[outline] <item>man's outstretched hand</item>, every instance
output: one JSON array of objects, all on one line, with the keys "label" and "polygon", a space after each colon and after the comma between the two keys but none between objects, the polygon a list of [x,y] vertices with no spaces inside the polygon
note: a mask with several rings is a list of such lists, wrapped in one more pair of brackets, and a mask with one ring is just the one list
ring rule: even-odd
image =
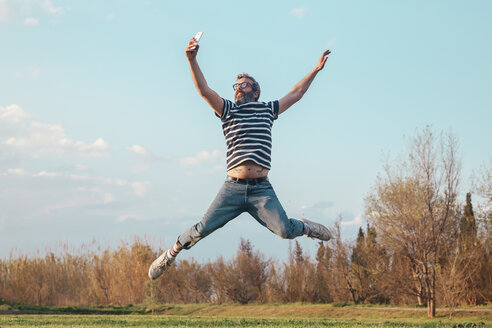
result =
[{"label": "man's outstretched hand", "polygon": [[195,38],[191,38],[186,48],[185,47],[185,52],[188,59],[189,60],[195,59],[199,48],[199,46],[196,41]]},{"label": "man's outstretched hand", "polygon": [[326,61],[327,61],[328,57],[328,56],[331,52],[330,50],[326,50],[322,55],[318,61],[318,62],[315,68],[316,71],[319,71],[323,69]]},{"label": "man's outstretched hand", "polygon": [[300,81],[287,93],[287,95],[279,99],[279,114],[283,113],[295,103],[301,99],[310,86],[319,71],[323,69],[328,57],[331,51],[326,49],[318,61],[315,67]]}]

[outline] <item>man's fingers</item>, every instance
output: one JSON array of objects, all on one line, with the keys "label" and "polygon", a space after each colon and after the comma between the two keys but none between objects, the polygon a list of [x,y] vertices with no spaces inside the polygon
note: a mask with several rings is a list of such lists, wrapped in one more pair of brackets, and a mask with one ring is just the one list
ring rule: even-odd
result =
[{"label": "man's fingers", "polygon": [[331,52],[330,50],[326,50],[326,52],[325,50],[321,57],[321,59],[326,59],[327,57]]},{"label": "man's fingers", "polygon": [[194,42],[190,42],[187,46],[186,49],[193,49],[197,47],[198,47],[198,43],[195,41]]},{"label": "man's fingers", "polygon": [[190,53],[198,52],[196,51],[199,49],[199,45],[195,44],[194,45],[190,45],[186,47],[185,52]]},{"label": "man's fingers", "polygon": [[331,52],[328,50],[326,50],[320,58],[317,65],[317,70],[319,71],[323,69],[328,58],[327,55]]},{"label": "man's fingers", "polygon": [[319,64],[321,68],[323,68],[328,58],[327,56],[332,52],[329,50],[325,50],[319,61]]},{"label": "man's fingers", "polygon": [[197,45],[197,41],[193,38],[192,37],[189,41],[188,46],[195,46]]}]

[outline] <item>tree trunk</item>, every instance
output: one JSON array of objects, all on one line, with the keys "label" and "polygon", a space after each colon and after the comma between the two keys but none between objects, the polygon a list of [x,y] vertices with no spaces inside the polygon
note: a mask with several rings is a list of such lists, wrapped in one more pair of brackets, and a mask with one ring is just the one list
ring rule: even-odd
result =
[{"label": "tree trunk", "polygon": [[435,302],[434,298],[430,299],[429,298],[427,305],[427,314],[429,318],[434,318],[436,313]]},{"label": "tree trunk", "polygon": [[424,305],[424,301],[425,295],[424,287],[421,280],[419,278],[417,281],[417,287],[416,285],[417,291],[417,297],[418,305],[420,306]]},{"label": "tree trunk", "polygon": [[428,300],[427,308],[428,312],[428,317],[430,318],[434,318],[436,314],[436,279],[435,270],[433,267],[431,275],[431,284],[429,293],[428,293],[430,296]]}]

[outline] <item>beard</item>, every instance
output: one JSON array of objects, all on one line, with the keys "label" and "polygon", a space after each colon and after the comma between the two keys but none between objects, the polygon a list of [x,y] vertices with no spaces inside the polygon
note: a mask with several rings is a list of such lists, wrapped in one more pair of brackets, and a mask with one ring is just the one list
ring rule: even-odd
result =
[{"label": "beard", "polygon": [[255,91],[251,91],[247,93],[239,94],[236,98],[236,103],[237,105],[241,105],[247,103],[256,101],[256,100],[254,96]]}]

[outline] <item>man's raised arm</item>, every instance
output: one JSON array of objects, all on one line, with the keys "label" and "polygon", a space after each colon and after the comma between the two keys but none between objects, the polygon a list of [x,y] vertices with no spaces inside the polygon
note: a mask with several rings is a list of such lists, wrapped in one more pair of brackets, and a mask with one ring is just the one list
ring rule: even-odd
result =
[{"label": "man's raised arm", "polygon": [[290,92],[279,100],[279,115],[288,109],[288,108],[301,99],[309,87],[319,71],[323,69],[328,56],[331,52],[330,50],[326,50],[322,55],[316,65],[314,69],[309,73],[289,91]]},{"label": "man's raised arm", "polygon": [[207,102],[214,110],[220,117],[222,115],[223,105],[223,99],[213,90],[209,87],[201,70],[198,64],[196,57],[199,47],[194,38],[191,38],[186,48],[185,47],[185,52],[189,62],[193,81],[199,93]]}]

